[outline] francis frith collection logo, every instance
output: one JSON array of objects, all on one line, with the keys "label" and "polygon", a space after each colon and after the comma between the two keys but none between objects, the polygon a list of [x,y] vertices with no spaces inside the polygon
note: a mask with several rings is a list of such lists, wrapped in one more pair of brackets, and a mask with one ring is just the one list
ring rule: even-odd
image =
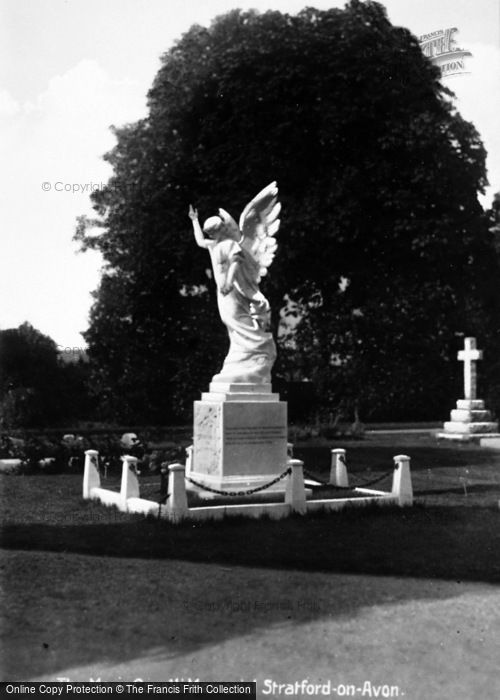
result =
[{"label": "francis frith collection logo", "polygon": [[442,78],[461,74],[468,72],[466,68],[465,57],[473,56],[470,51],[460,48],[456,44],[454,37],[459,30],[455,28],[442,29],[420,36],[419,40],[422,51],[434,64],[440,68]]}]

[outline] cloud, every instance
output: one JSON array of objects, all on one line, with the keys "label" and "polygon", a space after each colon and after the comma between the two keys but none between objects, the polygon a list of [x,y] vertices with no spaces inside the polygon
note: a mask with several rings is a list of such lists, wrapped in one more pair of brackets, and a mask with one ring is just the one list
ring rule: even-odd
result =
[{"label": "cloud", "polygon": [[[145,102],[137,88],[132,82],[111,80],[95,60],[84,60],[63,75],[52,78],[46,91],[39,96],[35,103],[30,103],[24,106],[25,119],[30,124],[35,141],[34,146],[37,164],[46,169],[46,174],[55,176],[63,170],[67,177],[81,178],[85,174],[91,177],[109,171],[100,157],[114,145],[114,138],[109,128],[111,124],[119,124],[139,118],[145,111]],[[58,171],[51,171],[52,166]]]},{"label": "cloud", "polygon": [[86,329],[91,290],[97,286],[101,261],[97,254],[76,255],[72,239],[77,215],[92,212],[88,194],[64,189],[66,185],[106,182],[111,169],[100,157],[114,145],[114,138],[108,126],[137,120],[146,114],[144,92],[130,81],[112,81],[96,61],[84,60],[63,74],[52,78],[46,89],[31,102],[19,106],[4,90],[0,92],[3,137],[0,146],[0,156],[4,165],[0,181],[0,195],[3,210],[2,229],[3,244],[0,262],[0,298],[11,302],[1,306],[0,326],[15,326],[27,319],[62,345],[82,345],[80,331]]},{"label": "cloud", "polygon": [[7,90],[0,89],[0,118],[5,117],[11,117],[18,113],[20,109],[20,105],[18,103],[11,95]]}]

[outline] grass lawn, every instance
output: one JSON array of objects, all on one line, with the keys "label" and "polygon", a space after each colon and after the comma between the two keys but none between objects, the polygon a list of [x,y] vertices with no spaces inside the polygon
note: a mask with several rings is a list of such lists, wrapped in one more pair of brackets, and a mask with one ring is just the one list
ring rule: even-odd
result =
[{"label": "grass lawn", "polygon": [[[81,474],[2,476],[0,480],[2,503],[2,678],[6,680],[69,676],[74,680],[99,676],[110,679],[142,677],[159,680],[184,676],[206,680],[243,678],[265,680],[336,679],[338,683],[376,682],[401,685],[407,698],[491,698],[499,697],[500,620],[498,586],[500,579],[500,453],[469,446],[440,444],[419,435],[371,436],[363,441],[325,446],[300,445],[295,451],[308,470],[324,477],[329,473],[329,447],[347,447],[349,474],[357,484],[389,471],[395,454],[410,454],[416,503],[414,508],[371,508],[278,521],[238,519],[212,523],[176,525],[121,513],[81,499]],[[152,496],[159,486],[157,477],[144,477],[144,496]],[[390,478],[375,488],[390,489]]]}]

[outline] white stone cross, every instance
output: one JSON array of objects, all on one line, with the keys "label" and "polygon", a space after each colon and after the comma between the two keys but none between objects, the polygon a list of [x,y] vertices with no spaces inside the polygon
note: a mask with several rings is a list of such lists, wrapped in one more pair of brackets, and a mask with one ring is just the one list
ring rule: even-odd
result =
[{"label": "white stone cross", "polygon": [[481,360],[483,356],[483,352],[476,347],[476,339],[473,337],[468,337],[464,339],[464,350],[459,351],[458,355],[458,359],[464,362],[464,396],[466,400],[473,400],[477,398],[476,364],[476,360]]}]

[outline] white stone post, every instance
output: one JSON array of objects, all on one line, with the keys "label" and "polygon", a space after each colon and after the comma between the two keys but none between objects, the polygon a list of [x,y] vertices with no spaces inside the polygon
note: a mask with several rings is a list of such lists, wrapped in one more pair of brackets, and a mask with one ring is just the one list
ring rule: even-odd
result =
[{"label": "white stone post", "polygon": [[290,505],[293,512],[297,512],[302,514],[306,513],[307,508],[306,499],[306,494],[303,473],[303,463],[301,460],[293,459],[288,459],[288,465],[291,469],[291,473],[288,478],[286,488],[285,499],[285,503]]},{"label": "white stone post", "polygon": [[343,448],[331,449],[331,465],[329,482],[333,485],[343,487],[348,487],[349,483],[345,456],[347,451]]},{"label": "white stone post", "polygon": [[292,459],[293,457],[294,448],[294,444],[290,442],[287,442],[287,454],[288,458]]},{"label": "white stone post", "polygon": [[187,500],[185,481],[185,466],[179,463],[169,464],[169,488],[168,486],[169,497],[167,500],[166,509],[167,517],[171,520],[175,522],[182,520],[189,512]]},{"label": "white stone post", "polygon": [[393,475],[392,492],[393,495],[398,497],[399,506],[408,505],[412,505],[413,501],[413,493],[410,469],[410,457],[406,455],[398,455],[393,458],[395,463],[395,470]]},{"label": "white stone post", "polygon": [[191,472],[193,468],[193,455],[194,447],[195,446],[191,445],[186,448],[185,453],[186,451],[186,463],[185,472],[186,476],[190,476]]},{"label": "white stone post", "polygon": [[122,471],[122,476],[120,494],[122,500],[125,506],[128,498],[138,497],[140,496],[139,483],[137,477],[136,467],[138,458],[134,456],[126,455],[121,457],[123,462]]},{"label": "white stone post", "polygon": [[100,476],[98,468],[98,451],[90,449],[85,451],[84,473],[83,482],[83,498],[87,499],[91,498],[91,490],[94,488],[99,488],[101,484],[100,480]]}]

